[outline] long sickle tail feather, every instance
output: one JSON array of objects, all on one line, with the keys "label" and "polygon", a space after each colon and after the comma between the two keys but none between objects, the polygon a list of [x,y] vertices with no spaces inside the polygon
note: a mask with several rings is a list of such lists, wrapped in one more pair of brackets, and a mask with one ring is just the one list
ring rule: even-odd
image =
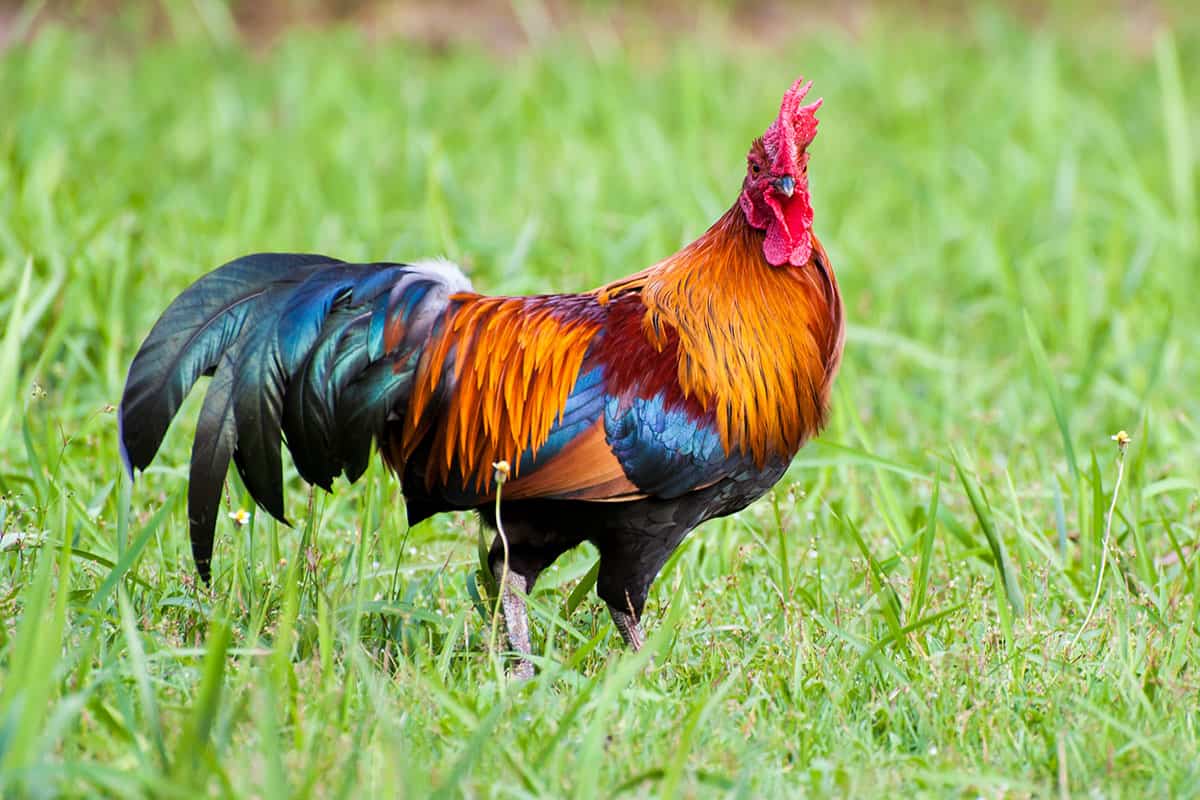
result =
[{"label": "long sickle tail feather", "polygon": [[263,291],[276,280],[308,274],[317,266],[340,262],[324,256],[309,254],[263,254],[241,257],[202,277],[173,301],[154,326],[131,364],[118,415],[122,458],[131,476],[134,470],[144,470],[153,460],[169,425],[193,385],[202,374],[212,374],[223,352],[237,339]]},{"label": "long sickle tail feather", "polygon": [[257,504],[285,523],[280,445],[286,443],[302,479],[328,490],[339,473],[355,481],[367,467],[372,442],[381,435],[389,415],[403,411],[423,342],[451,293],[471,288],[459,272],[439,265],[349,264],[322,256],[299,254],[261,254],[237,259],[199,280],[174,301],[153,328],[131,365],[119,412],[122,455],[129,473],[148,467],[189,390],[201,375],[213,376],[199,416],[192,453],[188,508],[193,555],[200,575],[207,581],[222,485],[231,459]]}]

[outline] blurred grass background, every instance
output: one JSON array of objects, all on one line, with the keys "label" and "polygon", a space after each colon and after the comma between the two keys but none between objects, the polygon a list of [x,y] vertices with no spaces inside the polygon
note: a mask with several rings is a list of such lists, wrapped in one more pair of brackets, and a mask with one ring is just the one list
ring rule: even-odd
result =
[{"label": "blurred grass background", "polygon": [[[1200,30],[1185,4],[1031,5],[732,3],[647,9],[612,3],[473,2],[450,11],[414,4],[176,2],[0,4],[0,658],[0,794],[43,796],[634,795],[1186,796],[1200,792],[1198,456],[1200,221],[1197,214]],[[691,240],[735,200],[747,150],[798,73],[826,100],[811,168],[817,228],[839,274],[851,326],[832,424],[771,495],[742,514],[697,531],[662,574],[648,608],[655,664],[624,654],[600,604],[570,594],[593,560],[586,548],[564,560],[534,593],[541,674],[526,687],[505,684],[474,585],[476,521],[464,514],[405,531],[396,485],[377,467],[355,488],[311,498],[292,474],[289,503],[297,528],[222,521],[213,591],[193,584],[182,495],[196,403],[190,401],[154,466],[132,488],[120,473],[113,411],[132,352],[171,297],[206,270],[245,252],[285,248],[366,260],[452,256],[485,292],[577,291],[641,268]],[[1132,434],[1097,614],[1074,645],[1096,583],[1121,428]],[[232,475],[230,511],[249,503]]]}]

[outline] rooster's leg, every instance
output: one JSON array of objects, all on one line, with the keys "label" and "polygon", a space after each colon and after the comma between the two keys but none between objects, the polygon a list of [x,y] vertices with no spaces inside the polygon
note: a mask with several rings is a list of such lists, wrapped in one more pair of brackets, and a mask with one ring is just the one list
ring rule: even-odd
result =
[{"label": "rooster's leg", "polygon": [[627,646],[635,652],[641,649],[645,640],[637,617],[627,609],[623,609],[610,604],[609,609],[613,620]]},{"label": "rooster's leg", "polygon": [[689,529],[675,522],[677,504],[647,503],[632,504],[625,514],[624,527],[612,530],[594,540],[601,555],[596,587],[598,596],[608,604],[611,616],[627,647],[635,651],[640,650],[646,641],[640,622],[650,586],[667,560]]},{"label": "rooster's leg", "polygon": [[516,573],[509,573],[502,594],[502,604],[509,641],[512,647],[521,657],[512,670],[512,675],[519,680],[527,680],[533,677],[534,671],[532,663],[527,658],[531,653],[531,649],[525,596],[528,584],[524,576]]},{"label": "rooster's leg", "polygon": [[541,573],[564,552],[579,543],[581,536],[559,533],[557,509],[545,510],[516,502],[505,508],[503,524],[505,537],[499,534],[498,520],[490,507],[480,508],[480,514],[486,524],[497,533],[490,547],[489,566],[497,581],[505,584],[501,589],[501,602],[511,647],[520,657],[512,666],[512,675],[518,679],[528,679],[534,676],[534,667],[529,658],[531,651],[530,628],[526,600]]}]

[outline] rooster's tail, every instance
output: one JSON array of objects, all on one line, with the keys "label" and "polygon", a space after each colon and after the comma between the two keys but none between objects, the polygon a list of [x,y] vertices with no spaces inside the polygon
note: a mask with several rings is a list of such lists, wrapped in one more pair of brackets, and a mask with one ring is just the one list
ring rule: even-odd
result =
[{"label": "rooster's tail", "polygon": [[280,521],[285,521],[280,446],[285,441],[302,478],[328,490],[339,473],[354,482],[368,465],[372,440],[381,435],[390,413],[404,410],[423,345],[453,292],[470,291],[469,281],[452,265],[440,261],[420,264],[350,264],[320,255],[267,253],[242,257],[203,277],[178,297],[158,320],[131,365],[118,413],[122,455],[130,475],[149,466],[182,402],[200,375],[212,376],[199,416],[192,452],[188,504],[193,555],[200,574],[208,580],[216,516],[223,483],[231,457],[255,501]]}]

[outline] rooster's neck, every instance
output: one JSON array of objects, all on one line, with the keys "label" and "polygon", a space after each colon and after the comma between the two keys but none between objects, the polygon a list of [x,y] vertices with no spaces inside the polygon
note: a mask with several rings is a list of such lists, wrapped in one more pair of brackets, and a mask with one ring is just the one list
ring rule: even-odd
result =
[{"label": "rooster's neck", "polygon": [[678,378],[681,389],[715,412],[716,423],[726,449],[740,448],[761,463],[772,457],[790,458],[806,439],[818,432],[826,418],[831,383],[839,361],[843,334],[841,302],[836,281],[820,243],[813,237],[812,258],[803,266],[770,266],[763,253],[764,232],[752,227],[737,204],[691,245],[643,272],[599,290],[601,301],[618,293],[638,292],[646,308],[643,332],[661,348],[672,331],[678,338]]}]

